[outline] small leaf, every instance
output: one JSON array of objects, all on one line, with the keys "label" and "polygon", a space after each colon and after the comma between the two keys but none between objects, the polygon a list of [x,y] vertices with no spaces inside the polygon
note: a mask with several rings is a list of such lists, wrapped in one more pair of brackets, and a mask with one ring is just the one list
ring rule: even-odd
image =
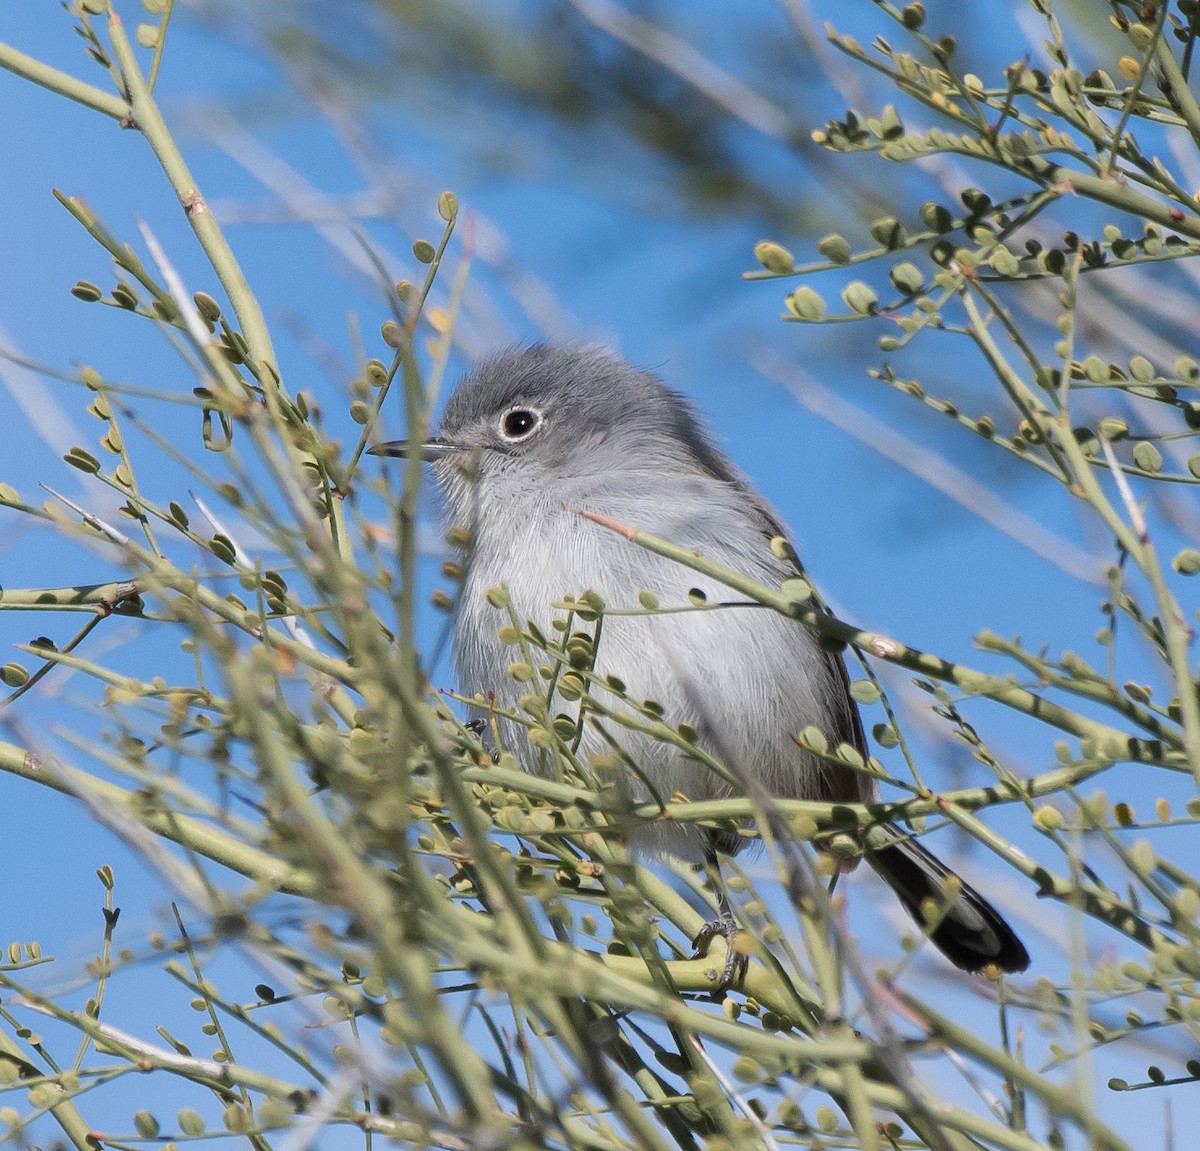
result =
[{"label": "small leaf", "polygon": [[1126,437],[1129,432],[1128,424],[1122,419],[1115,417],[1105,417],[1099,421],[1099,431],[1109,442],[1116,442]]},{"label": "small leaf", "polygon": [[1141,441],[1134,446],[1133,453],[1133,460],[1138,467],[1147,472],[1156,473],[1161,470],[1163,461],[1161,454],[1155,445],[1148,441]]},{"label": "small leaf", "polygon": [[802,746],[819,754],[828,751],[828,740],[824,733],[817,727],[809,725],[800,732],[799,739]]},{"label": "small leaf", "polygon": [[868,705],[876,703],[881,697],[881,692],[877,685],[870,680],[860,679],[850,684],[850,692],[853,698],[860,704]]},{"label": "small leaf", "polygon": [[450,223],[456,219],[459,209],[458,197],[451,191],[445,191],[439,196],[437,208],[440,217]]},{"label": "small leaf", "polygon": [[100,464],[98,459],[80,447],[74,446],[63,457],[68,464],[88,474],[97,474],[100,470]]},{"label": "small leaf", "polygon": [[221,308],[214,298],[203,292],[196,292],[193,297],[194,304],[202,319],[211,324],[216,324],[221,318]]},{"label": "small leaf", "polygon": [[894,728],[890,724],[880,723],[873,726],[872,733],[875,740],[882,748],[889,749],[899,745],[899,738]]},{"label": "small leaf", "polygon": [[220,533],[216,533],[209,542],[209,551],[217,558],[230,565],[236,563],[236,549],[232,541],[226,536]]}]

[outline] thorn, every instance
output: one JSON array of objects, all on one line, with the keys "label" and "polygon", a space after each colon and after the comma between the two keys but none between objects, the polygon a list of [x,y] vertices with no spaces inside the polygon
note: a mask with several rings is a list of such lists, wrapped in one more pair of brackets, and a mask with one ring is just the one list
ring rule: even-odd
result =
[{"label": "thorn", "polygon": [[112,541],[122,546],[130,544],[130,538],[119,531],[85,510],[54,489],[43,483],[38,483],[41,487],[81,517],[85,524],[99,531]]},{"label": "thorn", "polygon": [[641,534],[638,530],[627,526],[615,520],[608,517],[564,504],[563,508],[588,520],[615,532],[631,540],[636,540]]}]

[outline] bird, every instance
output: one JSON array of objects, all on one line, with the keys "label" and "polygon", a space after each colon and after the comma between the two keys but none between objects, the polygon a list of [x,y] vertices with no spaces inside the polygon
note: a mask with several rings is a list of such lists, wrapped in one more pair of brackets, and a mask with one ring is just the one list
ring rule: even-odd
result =
[{"label": "bird", "polygon": [[[806,728],[818,728],[833,748],[846,743],[867,760],[869,749],[844,660],[803,623],[750,601],[733,601],[721,582],[640,547],[597,519],[661,537],[771,587],[797,577],[797,570],[772,540],[792,538],[782,520],[719,446],[707,422],[685,395],[598,345],[544,342],[503,349],[480,360],[452,391],[434,438],[377,444],[374,455],[405,456],[414,451],[432,465],[458,539],[466,541],[451,644],[460,693],[515,710],[530,687],[511,676],[510,617],[489,601],[489,592],[503,586],[516,619],[553,636],[554,603],[592,588],[606,604],[589,690],[604,708],[617,712],[649,699],[671,726],[689,725],[699,746],[773,798],[870,804],[879,801],[879,784],[871,775],[812,754],[798,737]],[[989,901],[907,833],[887,824],[887,834],[864,842],[864,856],[948,961],[966,971],[1023,972],[1031,959],[1015,932]],[[622,787],[633,802],[681,794],[697,802],[731,795],[730,777],[643,730],[593,715],[582,726],[577,753],[583,761],[619,747],[628,769]],[[739,833],[668,819],[641,822],[630,833],[630,847],[643,854],[703,862],[719,876],[720,856],[738,851],[746,839]],[[731,943],[736,926],[719,882],[718,916],[695,937],[699,955],[717,933],[730,941],[721,985],[735,981],[746,962]],[[516,722],[500,720],[500,743],[530,772],[544,772],[546,757]],[[924,918],[931,901],[945,913],[931,925]]]}]

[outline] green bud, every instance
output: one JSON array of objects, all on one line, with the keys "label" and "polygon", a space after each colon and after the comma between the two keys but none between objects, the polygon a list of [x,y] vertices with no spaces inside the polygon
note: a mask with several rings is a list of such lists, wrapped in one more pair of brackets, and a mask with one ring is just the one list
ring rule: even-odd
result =
[{"label": "green bud", "polygon": [[793,254],[785,248],[778,244],[770,241],[761,241],[755,245],[753,250],[755,259],[767,270],[779,274],[787,274],[793,271],[795,266]]},{"label": "green bud", "polygon": [[878,304],[878,298],[874,290],[861,281],[853,281],[841,292],[841,298],[849,309],[861,315],[869,315],[874,313]]},{"label": "green bud", "polygon": [[1200,552],[1194,549],[1186,548],[1177,553],[1171,562],[1172,568],[1181,575],[1190,576],[1200,573]]},{"label": "green bud", "polygon": [[832,263],[840,265],[847,263],[851,257],[851,249],[849,243],[840,235],[835,233],[826,236],[818,242],[817,249],[824,257]]},{"label": "green bud", "polygon": [[1149,360],[1141,356],[1134,356],[1129,362],[1129,371],[1132,378],[1141,383],[1150,383],[1154,377],[1154,368]]},{"label": "green bud", "polygon": [[810,287],[803,286],[786,296],[785,303],[788,309],[795,317],[801,320],[812,322],[821,320],[825,313],[825,303],[821,296]]},{"label": "green bud", "polygon": [[914,295],[921,291],[924,286],[924,276],[920,269],[912,263],[906,261],[898,264],[892,268],[889,274],[889,278],[894,286],[905,295]]}]

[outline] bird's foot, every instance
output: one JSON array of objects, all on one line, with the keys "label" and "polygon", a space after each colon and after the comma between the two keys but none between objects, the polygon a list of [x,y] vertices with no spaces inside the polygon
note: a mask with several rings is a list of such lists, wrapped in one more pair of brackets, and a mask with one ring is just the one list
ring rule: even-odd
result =
[{"label": "bird's foot", "polygon": [[694,953],[693,958],[700,958],[706,955],[713,937],[720,936],[725,940],[727,947],[725,965],[715,990],[724,990],[736,982],[740,982],[748,969],[749,955],[735,946],[735,937],[743,931],[730,913],[726,912],[705,923],[693,939]]}]

